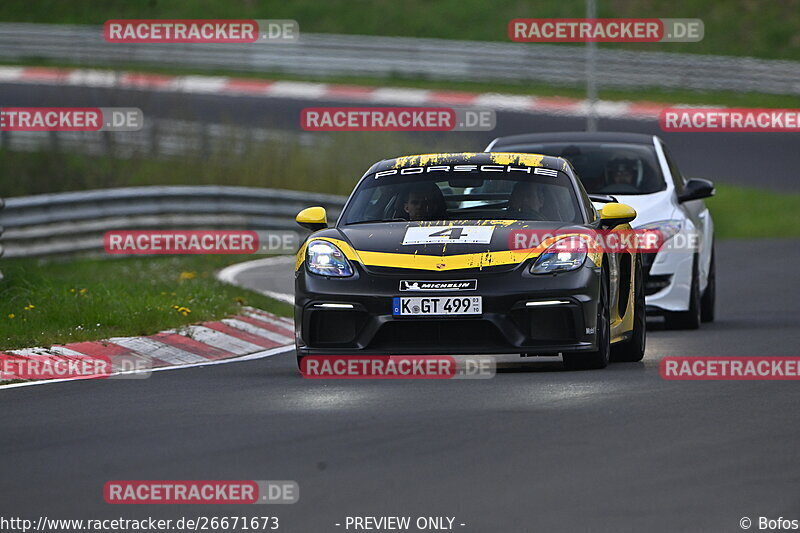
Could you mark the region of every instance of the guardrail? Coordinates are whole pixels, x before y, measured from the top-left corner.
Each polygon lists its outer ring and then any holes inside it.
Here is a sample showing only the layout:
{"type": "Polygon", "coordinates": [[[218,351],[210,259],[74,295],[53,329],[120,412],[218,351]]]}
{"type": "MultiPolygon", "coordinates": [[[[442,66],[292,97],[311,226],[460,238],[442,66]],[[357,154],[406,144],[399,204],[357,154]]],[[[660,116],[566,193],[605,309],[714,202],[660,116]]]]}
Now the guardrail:
{"type": "Polygon", "coordinates": [[[346,199],[340,196],[274,189],[220,186],[153,186],[96,190],[7,198],[4,209],[0,213],[0,225],[6,229],[2,237],[6,257],[25,257],[84,252],[97,252],[103,249],[103,234],[110,230],[167,229],[233,229],[299,231],[293,217],[304,207],[320,205],[328,210],[329,220],[336,220],[346,199]]]}
{"type": "MultiPolygon", "coordinates": [[[[582,86],[586,83],[585,50],[580,46],[463,41],[396,37],[319,34],[301,33],[299,41],[292,43],[246,44],[117,44],[104,42],[100,26],[59,25],[9,23],[0,25],[0,58],[19,61],[34,58],[93,65],[147,64],[151,65],[260,72],[281,72],[302,75],[327,76],[342,75],[384,77],[392,76],[487,82],[533,82],[567,86],[582,86]]],[[[601,49],[596,52],[598,86],[614,88],[659,87],[705,90],[750,91],[778,94],[800,94],[800,62],[736,57],[601,49]]]]}

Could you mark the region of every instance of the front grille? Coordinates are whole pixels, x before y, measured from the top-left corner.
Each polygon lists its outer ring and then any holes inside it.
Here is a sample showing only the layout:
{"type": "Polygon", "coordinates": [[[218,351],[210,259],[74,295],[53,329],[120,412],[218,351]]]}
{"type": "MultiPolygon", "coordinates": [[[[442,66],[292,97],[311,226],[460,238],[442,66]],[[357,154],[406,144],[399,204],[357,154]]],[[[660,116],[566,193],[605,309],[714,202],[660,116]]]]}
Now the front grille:
{"type": "Polygon", "coordinates": [[[394,350],[403,348],[432,349],[444,348],[449,350],[485,348],[510,348],[508,344],[494,325],[486,320],[421,320],[409,319],[390,321],[383,325],[371,342],[369,348],[394,350]]]}

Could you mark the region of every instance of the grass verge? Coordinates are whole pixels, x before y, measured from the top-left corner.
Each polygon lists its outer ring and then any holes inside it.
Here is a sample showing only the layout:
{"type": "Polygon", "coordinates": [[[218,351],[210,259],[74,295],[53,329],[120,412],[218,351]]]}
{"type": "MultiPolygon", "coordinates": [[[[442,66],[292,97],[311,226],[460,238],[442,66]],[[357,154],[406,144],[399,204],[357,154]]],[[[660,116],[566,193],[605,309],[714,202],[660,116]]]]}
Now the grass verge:
{"type": "Polygon", "coordinates": [[[716,235],[718,239],[736,238],[800,237],[800,194],[768,191],[755,188],[716,184],[717,194],[706,202],[713,216],[716,235]]]}
{"type": "Polygon", "coordinates": [[[5,279],[0,282],[0,349],[10,349],[103,339],[114,336],[150,335],[162,330],[225,317],[239,312],[242,305],[248,305],[286,316],[291,315],[291,306],[248,290],[221,283],[214,278],[214,271],[227,265],[249,259],[254,256],[214,255],[192,255],[149,258],[85,259],[46,262],[35,259],[4,260],[0,263],[5,279]]]}
{"type": "Polygon", "coordinates": [[[413,137],[407,134],[360,132],[339,132],[325,138],[330,142],[321,142],[310,148],[299,143],[278,141],[252,142],[243,153],[234,155],[223,142],[194,157],[154,158],[144,154],[125,159],[106,156],[93,156],[56,150],[45,150],[34,152],[18,152],[0,149],[0,165],[7,176],[14,176],[13,180],[0,180],[0,197],[7,197],[112,187],[158,185],[230,185],[279,188],[337,194],[349,194],[357,181],[375,161],[400,155],[455,150],[485,145],[470,133],[454,134],[424,134],[413,137]]]}

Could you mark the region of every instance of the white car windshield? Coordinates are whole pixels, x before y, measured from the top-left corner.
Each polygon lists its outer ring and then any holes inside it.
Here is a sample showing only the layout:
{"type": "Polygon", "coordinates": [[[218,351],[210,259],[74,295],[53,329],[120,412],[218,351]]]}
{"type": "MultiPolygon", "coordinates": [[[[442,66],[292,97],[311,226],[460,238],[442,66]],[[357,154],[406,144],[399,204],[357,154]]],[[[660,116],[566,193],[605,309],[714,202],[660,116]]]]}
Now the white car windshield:
{"type": "Polygon", "coordinates": [[[538,153],[562,157],[570,161],[588,193],[593,194],[614,194],[627,195],[648,194],[664,190],[666,185],[652,147],[638,144],[616,143],[578,142],[574,143],[558,142],[556,143],[540,143],[521,146],[503,146],[503,151],[510,151],[538,153]]]}

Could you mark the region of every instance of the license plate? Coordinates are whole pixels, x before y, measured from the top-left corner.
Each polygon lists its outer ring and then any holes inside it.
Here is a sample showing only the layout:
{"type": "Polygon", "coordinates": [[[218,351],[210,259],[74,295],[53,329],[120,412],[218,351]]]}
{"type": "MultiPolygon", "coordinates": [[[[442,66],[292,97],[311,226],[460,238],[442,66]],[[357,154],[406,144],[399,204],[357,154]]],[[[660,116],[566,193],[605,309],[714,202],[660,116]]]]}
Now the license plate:
{"type": "Polygon", "coordinates": [[[480,315],[482,312],[482,298],[479,296],[471,296],[467,297],[397,297],[393,298],[393,316],[432,316],[455,315],[480,315]]]}

